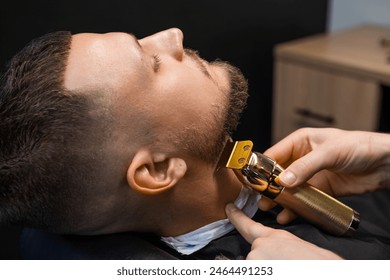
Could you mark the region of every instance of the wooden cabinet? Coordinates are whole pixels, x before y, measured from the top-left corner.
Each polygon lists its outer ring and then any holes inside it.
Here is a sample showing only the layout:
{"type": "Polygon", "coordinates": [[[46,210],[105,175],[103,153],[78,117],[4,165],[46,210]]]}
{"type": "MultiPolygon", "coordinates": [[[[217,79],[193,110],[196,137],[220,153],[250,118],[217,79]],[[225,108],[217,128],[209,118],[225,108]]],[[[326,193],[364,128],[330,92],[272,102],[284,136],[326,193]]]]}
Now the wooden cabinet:
{"type": "Polygon", "coordinates": [[[316,36],[278,45],[275,50],[275,63],[272,136],[274,143],[300,127],[336,127],[345,129],[373,131],[377,129],[379,119],[381,96],[381,85],[390,85],[390,63],[389,59],[390,51],[382,46],[380,42],[383,38],[390,37],[390,27],[384,27],[368,25],[341,32],[316,36]]]}

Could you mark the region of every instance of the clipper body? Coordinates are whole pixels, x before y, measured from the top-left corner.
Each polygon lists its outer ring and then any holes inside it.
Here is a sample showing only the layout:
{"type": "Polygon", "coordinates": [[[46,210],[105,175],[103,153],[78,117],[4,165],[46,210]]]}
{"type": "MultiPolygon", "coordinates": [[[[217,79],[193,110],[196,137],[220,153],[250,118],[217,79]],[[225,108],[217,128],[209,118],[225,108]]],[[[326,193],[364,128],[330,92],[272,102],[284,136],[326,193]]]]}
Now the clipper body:
{"type": "Polygon", "coordinates": [[[360,221],[360,215],[355,211],[334,198],[306,183],[302,186],[291,188],[286,188],[277,183],[276,179],[283,170],[275,161],[260,153],[252,152],[253,143],[250,141],[239,141],[227,146],[226,151],[231,150],[230,156],[227,160],[220,158],[227,163],[225,167],[232,168],[239,179],[244,185],[252,189],[273,200],[280,205],[291,210],[295,213],[324,230],[334,235],[348,235],[356,231],[360,221]]]}

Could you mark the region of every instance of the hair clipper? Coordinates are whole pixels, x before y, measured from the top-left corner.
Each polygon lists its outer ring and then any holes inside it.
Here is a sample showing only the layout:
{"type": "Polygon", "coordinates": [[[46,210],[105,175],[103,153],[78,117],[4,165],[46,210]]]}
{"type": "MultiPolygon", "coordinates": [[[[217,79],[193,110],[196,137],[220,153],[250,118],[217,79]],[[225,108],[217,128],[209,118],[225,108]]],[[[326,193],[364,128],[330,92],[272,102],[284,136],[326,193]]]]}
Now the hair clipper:
{"type": "Polygon", "coordinates": [[[349,235],[355,232],[360,222],[360,217],[359,213],[332,197],[321,191],[306,183],[300,186],[291,188],[286,188],[277,183],[276,179],[283,170],[274,160],[260,153],[252,151],[253,143],[250,141],[235,141],[229,140],[221,157],[220,164],[227,168],[233,169],[236,175],[245,186],[271,199],[278,204],[291,210],[308,221],[331,234],[339,236],[342,235],[349,235]]]}

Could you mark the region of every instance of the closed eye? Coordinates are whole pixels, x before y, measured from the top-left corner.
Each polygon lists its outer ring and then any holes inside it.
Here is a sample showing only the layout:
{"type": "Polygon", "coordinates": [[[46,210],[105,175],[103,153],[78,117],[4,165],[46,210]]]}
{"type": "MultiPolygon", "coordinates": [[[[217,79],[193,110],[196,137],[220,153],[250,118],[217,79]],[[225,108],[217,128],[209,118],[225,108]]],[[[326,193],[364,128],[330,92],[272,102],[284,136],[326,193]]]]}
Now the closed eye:
{"type": "Polygon", "coordinates": [[[154,72],[158,73],[157,72],[159,71],[161,63],[161,59],[159,55],[158,54],[154,54],[153,57],[153,68],[154,72]]]}

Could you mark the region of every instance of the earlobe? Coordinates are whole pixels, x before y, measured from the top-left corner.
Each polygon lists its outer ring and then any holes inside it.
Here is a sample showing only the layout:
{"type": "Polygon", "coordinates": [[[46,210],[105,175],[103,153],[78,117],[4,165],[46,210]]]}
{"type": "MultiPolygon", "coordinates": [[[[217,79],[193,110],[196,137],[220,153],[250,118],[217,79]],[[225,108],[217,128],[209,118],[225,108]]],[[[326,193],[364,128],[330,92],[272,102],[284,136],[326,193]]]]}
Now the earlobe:
{"type": "Polygon", "coordinates": [[[152,153],[147,150],[139,150],[135,155],[127,171],[127,182],[130,187],[137,192],[146,195],[152,195],[161,193],[170,189],[185,175],[187,168],[186,162],[180,158],[170,158],[160,153],[152,153]]]}

